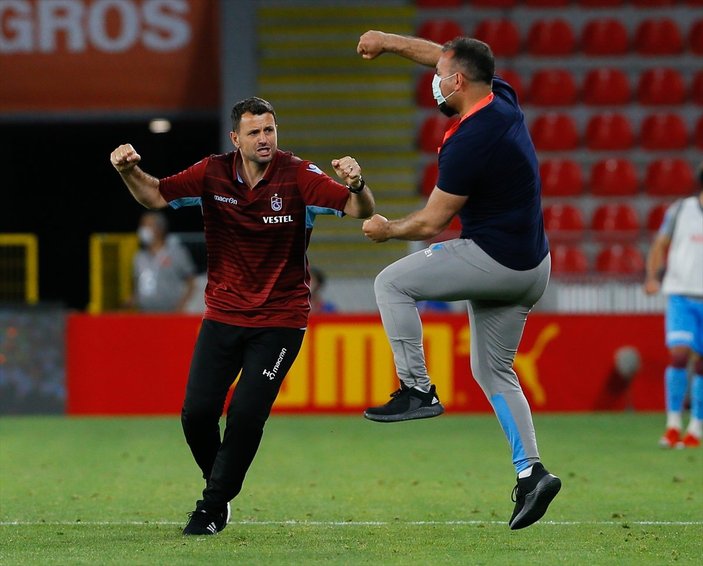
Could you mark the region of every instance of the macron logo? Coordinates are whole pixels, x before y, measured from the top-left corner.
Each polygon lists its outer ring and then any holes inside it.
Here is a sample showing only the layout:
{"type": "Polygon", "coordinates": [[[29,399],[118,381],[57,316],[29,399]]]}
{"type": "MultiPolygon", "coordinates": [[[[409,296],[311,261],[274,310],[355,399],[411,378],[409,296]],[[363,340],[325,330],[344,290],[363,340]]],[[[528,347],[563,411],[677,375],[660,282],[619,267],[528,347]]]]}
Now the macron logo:
{"type": "Polygon", "coordinates": [[[308,171],[321,175],[323,172],[315,165],[311,163],[310,163],[307,168],[308,171]]]}
{"type": "Polygon", "coordinates": [[[262,375],[267,376],[269,380],[274,380],[276,376],[282,362],[287,352],[287,348],[282,348],[278,358],[272,370],[270,371],[264,369],[262,375]]]}
{"type": "Polygon", "coordinates": [[[234,205],[238,204],[238,200],[231,197],[226,197],[218,195],[214,195],[214,199],[217,201],[226,203],[234,205]]]}

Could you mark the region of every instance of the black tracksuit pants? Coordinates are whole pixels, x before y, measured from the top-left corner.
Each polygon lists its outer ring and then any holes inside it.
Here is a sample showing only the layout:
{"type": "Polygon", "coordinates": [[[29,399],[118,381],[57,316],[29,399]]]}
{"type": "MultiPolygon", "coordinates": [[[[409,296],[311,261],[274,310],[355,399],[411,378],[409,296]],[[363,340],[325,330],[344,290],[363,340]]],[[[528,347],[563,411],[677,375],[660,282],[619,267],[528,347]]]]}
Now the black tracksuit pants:
{"type": "Polygon", "coordinates": [[[253,328],[234,326],[204,319],[197,339],[191,364],[181,418],[184,434],[196,462],[202,471],[207,484],[197,508],[215,512],[220,510],[241,491],[243,481],[259,447],[264,427],[283,380],[299,352],[305,333],[305,329],[283,328],[253,328]],[[223,412],[228,390],[241,371],[227,411],[225,433],[220,437],[219,420],[223,412]]]}

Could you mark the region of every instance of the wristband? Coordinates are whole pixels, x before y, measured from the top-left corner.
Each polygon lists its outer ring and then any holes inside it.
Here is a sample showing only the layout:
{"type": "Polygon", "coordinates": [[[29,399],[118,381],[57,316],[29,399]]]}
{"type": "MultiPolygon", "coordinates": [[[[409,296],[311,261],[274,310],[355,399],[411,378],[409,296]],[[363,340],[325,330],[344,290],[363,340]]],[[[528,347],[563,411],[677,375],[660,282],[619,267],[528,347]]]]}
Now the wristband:
{"type": "Polygon", "coordinates": [[[357,194],[361,192],[364,188],[366,184],[364,179],[362,178],[364,177],[360,177],[360,183],[359,187],[355,188],[354,188],[350,185],[346,185],[347,189],[352,193],[357,194]]]}

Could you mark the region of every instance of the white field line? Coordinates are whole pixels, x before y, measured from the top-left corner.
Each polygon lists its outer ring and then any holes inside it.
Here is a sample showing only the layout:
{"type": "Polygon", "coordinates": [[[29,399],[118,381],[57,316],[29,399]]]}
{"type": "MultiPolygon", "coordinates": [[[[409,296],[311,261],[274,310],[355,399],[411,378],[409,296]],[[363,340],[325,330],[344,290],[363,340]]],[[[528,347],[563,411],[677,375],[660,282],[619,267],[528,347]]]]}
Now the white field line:
{"type": "MultiPolygon", "coordinates": [[[[507,525],[506,521],[457,520],[447,521],[304,521],[292,520],[270,521],[257,521],[242,520],[238,521],[231,521],[229,525],[258,526],[268,526],[272,525],[287,526],[307,526],[330,527],[359,526],[412,526],[501,525],[507,525]]],[[[0,521],[0,526],[72,526],[76,525],[95,526],[149,526],[156,525],[160,526],[183,525],[185,522],[163,521],[0,521]]],[[[703,520],[699,521],[634,521],[623,520],[619,521],[541,521],[536,524],[553,526],[586,525],[611,525],[616,526],[627,525],[650,526],[672,526],[703,525],[703,520]]]]}

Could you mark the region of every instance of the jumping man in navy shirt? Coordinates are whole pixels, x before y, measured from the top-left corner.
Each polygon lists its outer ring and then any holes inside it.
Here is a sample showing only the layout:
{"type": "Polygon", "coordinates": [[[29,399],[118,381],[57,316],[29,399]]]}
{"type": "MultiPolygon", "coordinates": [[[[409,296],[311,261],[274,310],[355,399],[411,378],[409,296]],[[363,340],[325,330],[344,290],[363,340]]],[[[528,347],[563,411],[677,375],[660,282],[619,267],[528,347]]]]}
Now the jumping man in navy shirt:
{"type": "Polygon", "coordinates": [[[232,110],[232,130],[230,137],[236,151],[207,157],[180,173],[160,180],[149,175],[138,167],[141,157],[129,143],[114,149],[110,160],[135,199],[149,209],[198,205],[202,210],[207,252],[206,308],[192,359],[181,417],[185,438],[207,484],[182,534],[186,535],[213,535],[224,529],[229,520],[231,500],[238,494],[262,438],[264,426],[283,381],[301,347],[310,309],[310,276],[306,254],[316,215],[325,214],[366,218],[374,212],[374,199],[361,174],[359,163],[349,156],[331,160],[332,167],[345,185],[336,182],[311,163],[277,148],[277,121],[272,105],[256,96],[237,103],[232,110]],[[219,422],[229,388],[240,373],[228,408],[224,434],[220,437],[219,422]]]}
{"type": "Polygon", "coordinates": [[[536,153],[513,89],[494,74],[495,60],[488,44],[461,36],[441,46],[427,40],[370,30],[361,36],[357,50],[365,59],[372,59],[387,51],[436,69],[432,90],[439,109],[448,116],[459,114],[459,120],[448,130],[438,151],[439,178],[424,208],[396,221],[377,214],[363,223],[364,234],[375,243],[390,239],[427,240],[441,233],[458,213],[462,226],[461,237],[436,244],[393,263],[378,275],[375,282],[376,299],[393,354],[400,385],[387,404],[366,409],[365,418],[381,422],[393,422],[438,416],[445,411],[428,375],[422,343],[422,326],[416,305],[417,301],[466,301],[471,331],[471,371],[492,405],[512,450],[512,460],[518,476],[514,493],[515,507],[509,522],[510,529],[523,529],[541,518],[562,484],[541,465],[530,408],[512,366],[529,312],[546,290],[552,266],[541,211],[540,182],[536,153]]]}

